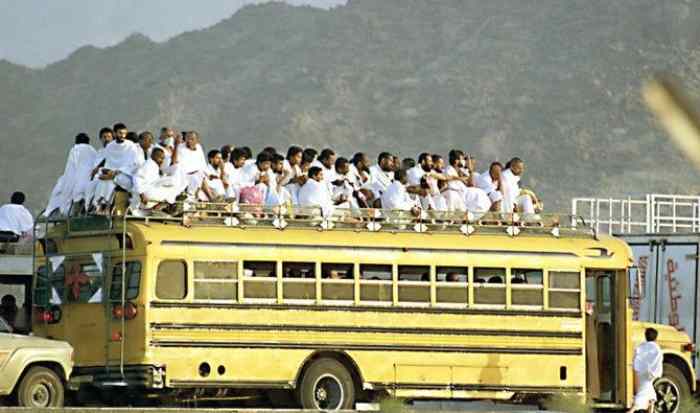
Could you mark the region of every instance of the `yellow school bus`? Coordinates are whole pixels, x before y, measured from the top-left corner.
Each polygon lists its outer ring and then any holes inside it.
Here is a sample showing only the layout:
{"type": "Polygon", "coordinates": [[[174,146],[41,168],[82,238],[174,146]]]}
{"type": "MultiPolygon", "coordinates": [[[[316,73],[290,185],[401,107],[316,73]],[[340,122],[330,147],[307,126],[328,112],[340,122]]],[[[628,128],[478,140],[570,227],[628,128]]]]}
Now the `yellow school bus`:
{"type": "MultiPolygon", "coordinates": [[[[183,219],[85,217],[44,223],[44,235],[36,242],[35,334],[69,341],[75,349],[75,370],[70,387],[122,389],[157,400],[200,401],[265,395],[278,404],[291,394],[288,402],[310,409],[352,409],[357,402],[386,397],[413,399],[486,399],[515,402],[536,402],[551,395],[568,394],[593,402],[598,408],[629,408],[633,395],[632,355],[647,326],[632,322],[629,302],[631,250],[623,241],[568,225],[567,217],[543,216],[533,223],[518,218],[459,216],[406,217],[397,212],[367,210],[324,219],[313,212],[201,206],[189,207],[183,219]]],[[[691,361],[693,346],[686,334],[657,324],[664,354],[664,375],[657,387],[667,412],[675,412],[695,388],[696,380],[691,361]]]]}

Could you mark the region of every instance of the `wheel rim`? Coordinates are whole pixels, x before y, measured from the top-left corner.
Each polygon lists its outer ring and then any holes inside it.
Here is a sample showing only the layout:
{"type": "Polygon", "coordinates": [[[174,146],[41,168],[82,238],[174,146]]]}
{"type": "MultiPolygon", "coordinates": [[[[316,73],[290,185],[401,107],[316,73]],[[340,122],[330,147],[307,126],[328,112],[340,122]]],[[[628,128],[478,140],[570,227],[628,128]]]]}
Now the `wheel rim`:
{"type": "Polygon", "coordinates": [[[657,398],[655,406],[655,413],[678,413],[680,402],[680,392],[676,384],[667,378],[661,378],[655,382],[654,387],[656,392],[657,398]]]}
{"type": "Polygon", "coordinates": [[[343,387],[339,379],[334,376],[329,374],[325,374],[318,378],[313,387],[313,398],[316,408],[320,410],[337,410],[341,408],[344,400],[344,394],[343,387]]]}
{"type": "Polygon", "coordinates": [[[37,407],[47,407],[51,404],[53,388],[51,383],[42,380],[38,382],[31,386],[29,395],[32,406],[37,407]]]}

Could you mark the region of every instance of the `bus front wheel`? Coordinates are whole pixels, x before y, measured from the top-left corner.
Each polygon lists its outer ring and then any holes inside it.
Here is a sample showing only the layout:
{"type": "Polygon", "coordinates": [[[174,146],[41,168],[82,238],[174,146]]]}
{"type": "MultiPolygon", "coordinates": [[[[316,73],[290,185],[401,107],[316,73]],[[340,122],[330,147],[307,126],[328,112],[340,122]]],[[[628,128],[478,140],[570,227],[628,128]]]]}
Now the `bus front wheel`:
{"type": "Polygon", "coordinates": [[[328,358],[322,358],[313,362],[305,372],[298,389],[298,395],[303,409],[318,410],[350,410],[354,409],[355,397],[355,391],[352,377],[345,367],[341,363],[336,360],[328,358]]]}
{"type": "Polygon", "coordinates": [[[663,363],[663,375],[654,384],[657,396],[657,401],[655,407],[655,413],[679,413],[681,405],[689,400],[691,395],[690,388],[684,375],[675,365],[667,363],[663,363]]]}
{"type": "Polygon", "coordinates": [[[64,387],[61,379],[53,370],[43,367],[31,367],[22,378],[17,390],[17,401],[20,406],[34,408],[62,407],[64,403],[64,387]]]}

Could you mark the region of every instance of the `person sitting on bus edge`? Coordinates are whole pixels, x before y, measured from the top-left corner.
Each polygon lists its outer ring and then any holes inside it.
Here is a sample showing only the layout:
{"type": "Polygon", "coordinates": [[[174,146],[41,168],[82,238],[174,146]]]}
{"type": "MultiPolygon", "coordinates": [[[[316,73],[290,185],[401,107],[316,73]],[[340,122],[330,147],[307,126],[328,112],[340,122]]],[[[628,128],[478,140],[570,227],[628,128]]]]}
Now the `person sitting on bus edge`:
{"type": "Polygon", "coordinates": [[[171,206],[175,203],[178,196],[186,191],[187,184],[177,168],[172,166],[163,168],[163,164],[165,161],[165,151],[159,147],[155,147],[151,152],[151,156],[149,160],[140,167],[134,176],[134,184],[132,193],[131,206],[133,212],[138,214],[150,204],[154,205],[155,209],[160,209],[158,204],[163,207],[171,206]]]}
{"type": "Polygon", "coordinates": [[[361,186],[365,185],[370,179],[370,174],[369,170],[371,162],[366,154],[362,152],[357,152],[352,156],[351,162],[349,166],[350,170],[350,174],[354,177],[354,181],[358,183],[361,186]]]}
{"type": "Polygon", "coordinates": [[[32,214],[24,207],[25,197],[24,193],[20,192],[14,192],[11,197],[10,203],[0,207],[0,242],[17,242],[22,239],[30,238],[32,234],[34,223],[32,214]]]}
{"type": "Polygon", "coordinates": [[[281,183],[289,193],[293,204],[298,204],[298,192],[300,187],[306,182],[307,176],[302,172],[303,150],[300,146],[291,145],[288,149],[286,158],[283,163],[284,174],[284,178],[281,183]]]}
{"type": "Polygon", "coordinates": [[[322,216],[329,217],[332,215],[336,203],[340,203],[348,201],[342,197],[335,201],[333,200],[327,184],[324,182],[323,171],[320,167],[313,166],[309,168],[308,176],[309,178],[304,185],[300,188],[298,196],[299,206],[304,207],[320,207],[322,216]]]}
{"type": "Polygon", "coordinates": [[[383,152],[378,155],[377,164],[370,166],[369,171],[370,179],[365,183],[365,187],[373,191],[375,198],[381,198],[382,194],[394,180],[394,175],[393,156],[387,152],[383,152]]]}
{"type": "Polygon", "coordinates": [[[639,345],[635,350],[633,361],[635,391],[634,402],[631,412],[653,413],[656,400],[656,392],[654,388],[654,381],[662,376],[663,372],[663,354],[656,341],[659,332],[652,328],[645,329],[645,342],[639,345]]]}
{"type": "Polygon", "coordinates": [[[178,142],[172,162],[178,165],[188,185],[188,193],[192,198],[201,200],[210,199],[212,194],[207,185],[206,175],[207,163],[203,149],[200,143],[199,134],[195,131],[189,131],[185,133],[184,143],[178,142]]]}
{"type": "Polygon", "coordinates": [[[387,188],[381,196],[381,202],[382,208],[405,211],[409,211],[412,215],[417,216],[420,214],[421,209],[418,200],[411,198],[406,190],[406,186],[408,182],[407,172],[402,169],[395,172],[394,180],[387,188]]]}
{"type": "Polygon", "coordinates": [[[501,190],[503,195],[502,210],[505,213],[522,212],[526,214],[535,214],[534,206],[531,198],[527,196],[521,196],[520,180],[525,170],[525,162],[519,158],[515,157],[509,161],[501,175],[501,190]]]}
{"type": "Polygon", "coordinates": [[[220,150],[214,149],[208,152],[207,156],[208,162],[205,170],[206,178],[206,186],[208,189],[207,197],[210,202],[220,202],[227,198],[230,199],[235,196],[235,192],[231,191],[230,185],[225,176],[223,166],[223,160],[220,150]]]}
{"type": "Polygon", "coordinates": [[[335,163],[337,157],[335,151],[329,148],[324,148],[320,153],[315,161],[310,165],[313,167],[318,167],[322,169],[323,173],[323,181],[328,187],[330,193],[332,194],[334,189],[333,186],[333,182],[336,181],[336,176],[334,167],[335,163]]]}
{"type": "Polygon", "coordinates": [[[285,168],[285,157],[275,152],[272,156],[270,171],[274,173],[269,186],[265,204],[268,206],[274,207],[284,205],[290,205],[293,198],[290,191],[283,184],[288,181],[288,174],[292,172],[285,168]]]}

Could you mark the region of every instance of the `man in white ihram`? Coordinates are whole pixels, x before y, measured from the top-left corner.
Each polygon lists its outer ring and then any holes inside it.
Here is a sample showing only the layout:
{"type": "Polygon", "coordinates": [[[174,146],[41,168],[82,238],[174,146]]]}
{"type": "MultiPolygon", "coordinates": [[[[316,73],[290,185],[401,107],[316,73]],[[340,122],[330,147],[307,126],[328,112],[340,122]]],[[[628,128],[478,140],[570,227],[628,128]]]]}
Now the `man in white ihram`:
{"type": "Polygon", "coordinates": [[[298,196],[299,206],[304,207],[320,207],[323,217],[329,218],[333,213],[335,205],[327,185],[324,180],[323,171],[320,167],[314,167],[309,168],[308,176],[309,178],[303,186],[299,190],[298,196]]]}
{"type": "Polygon", "coordinates": [[[645,337],[646,341],[638,346],[635,350],[633,365],[635,376],[635,392],[634,403],[630,412],[637,413],[639,412],[650,413],[654,412],[654,405],[656,401],[656,392],[654,388],[654,381],[662,376],[663,364],[663,354],[656,342],[658,332],[652,328],[645,329],[645,337]]]}
{"type": "Polygon", "coordinates": [[[509,161],[506,168],[501,175],[501,190],[503,195],[502,208],[502,212],[507,213],[513,213],[516,209],[526,214],[534,214],[535,210],[533,202],[529,196],[520,194],[521,190],[519,183],[522,175],[525,169],[525,164],[521,159],[516,157],[509,161]]]}
{"type": "Polygon", "coordinates": [[[24,207],[25,195],[21,192],[14,192],[11,197],[11,203],[0,207],[0,238],[4,241],[16,242],[22,239],[30,239],[32,234],[34,223],[32,214],[24,207]]]}
{"type": "Polygon", "coordinates": [[[64,215],[68,215],[72,205],[85,198],[91,182],[91,173],[97,157],[97,152],[90,144],[90,139],[88,135],[84,133],[79,133],[75,138],[75,144],[71,149],[66,164],[63,175],[59,178],[57,183],[53,190],[47,207],[44,212],[44,216],[48,216],[52,213],[57,210],[64,215]]]}
{"type": "Polygon", "coordinates": [[[176,197],[185,191],[187,187],[187,183],[179,173],[177,166],[162,167],[166,156],[162,148],[157,147],[152,150],[150,159],[142,166],[138,170],[134,176],[133,181],[132,204],[132,210],[137,214],[150,205],[161,203],[166,203],[171,205],[176,202],[176,197]]]}

